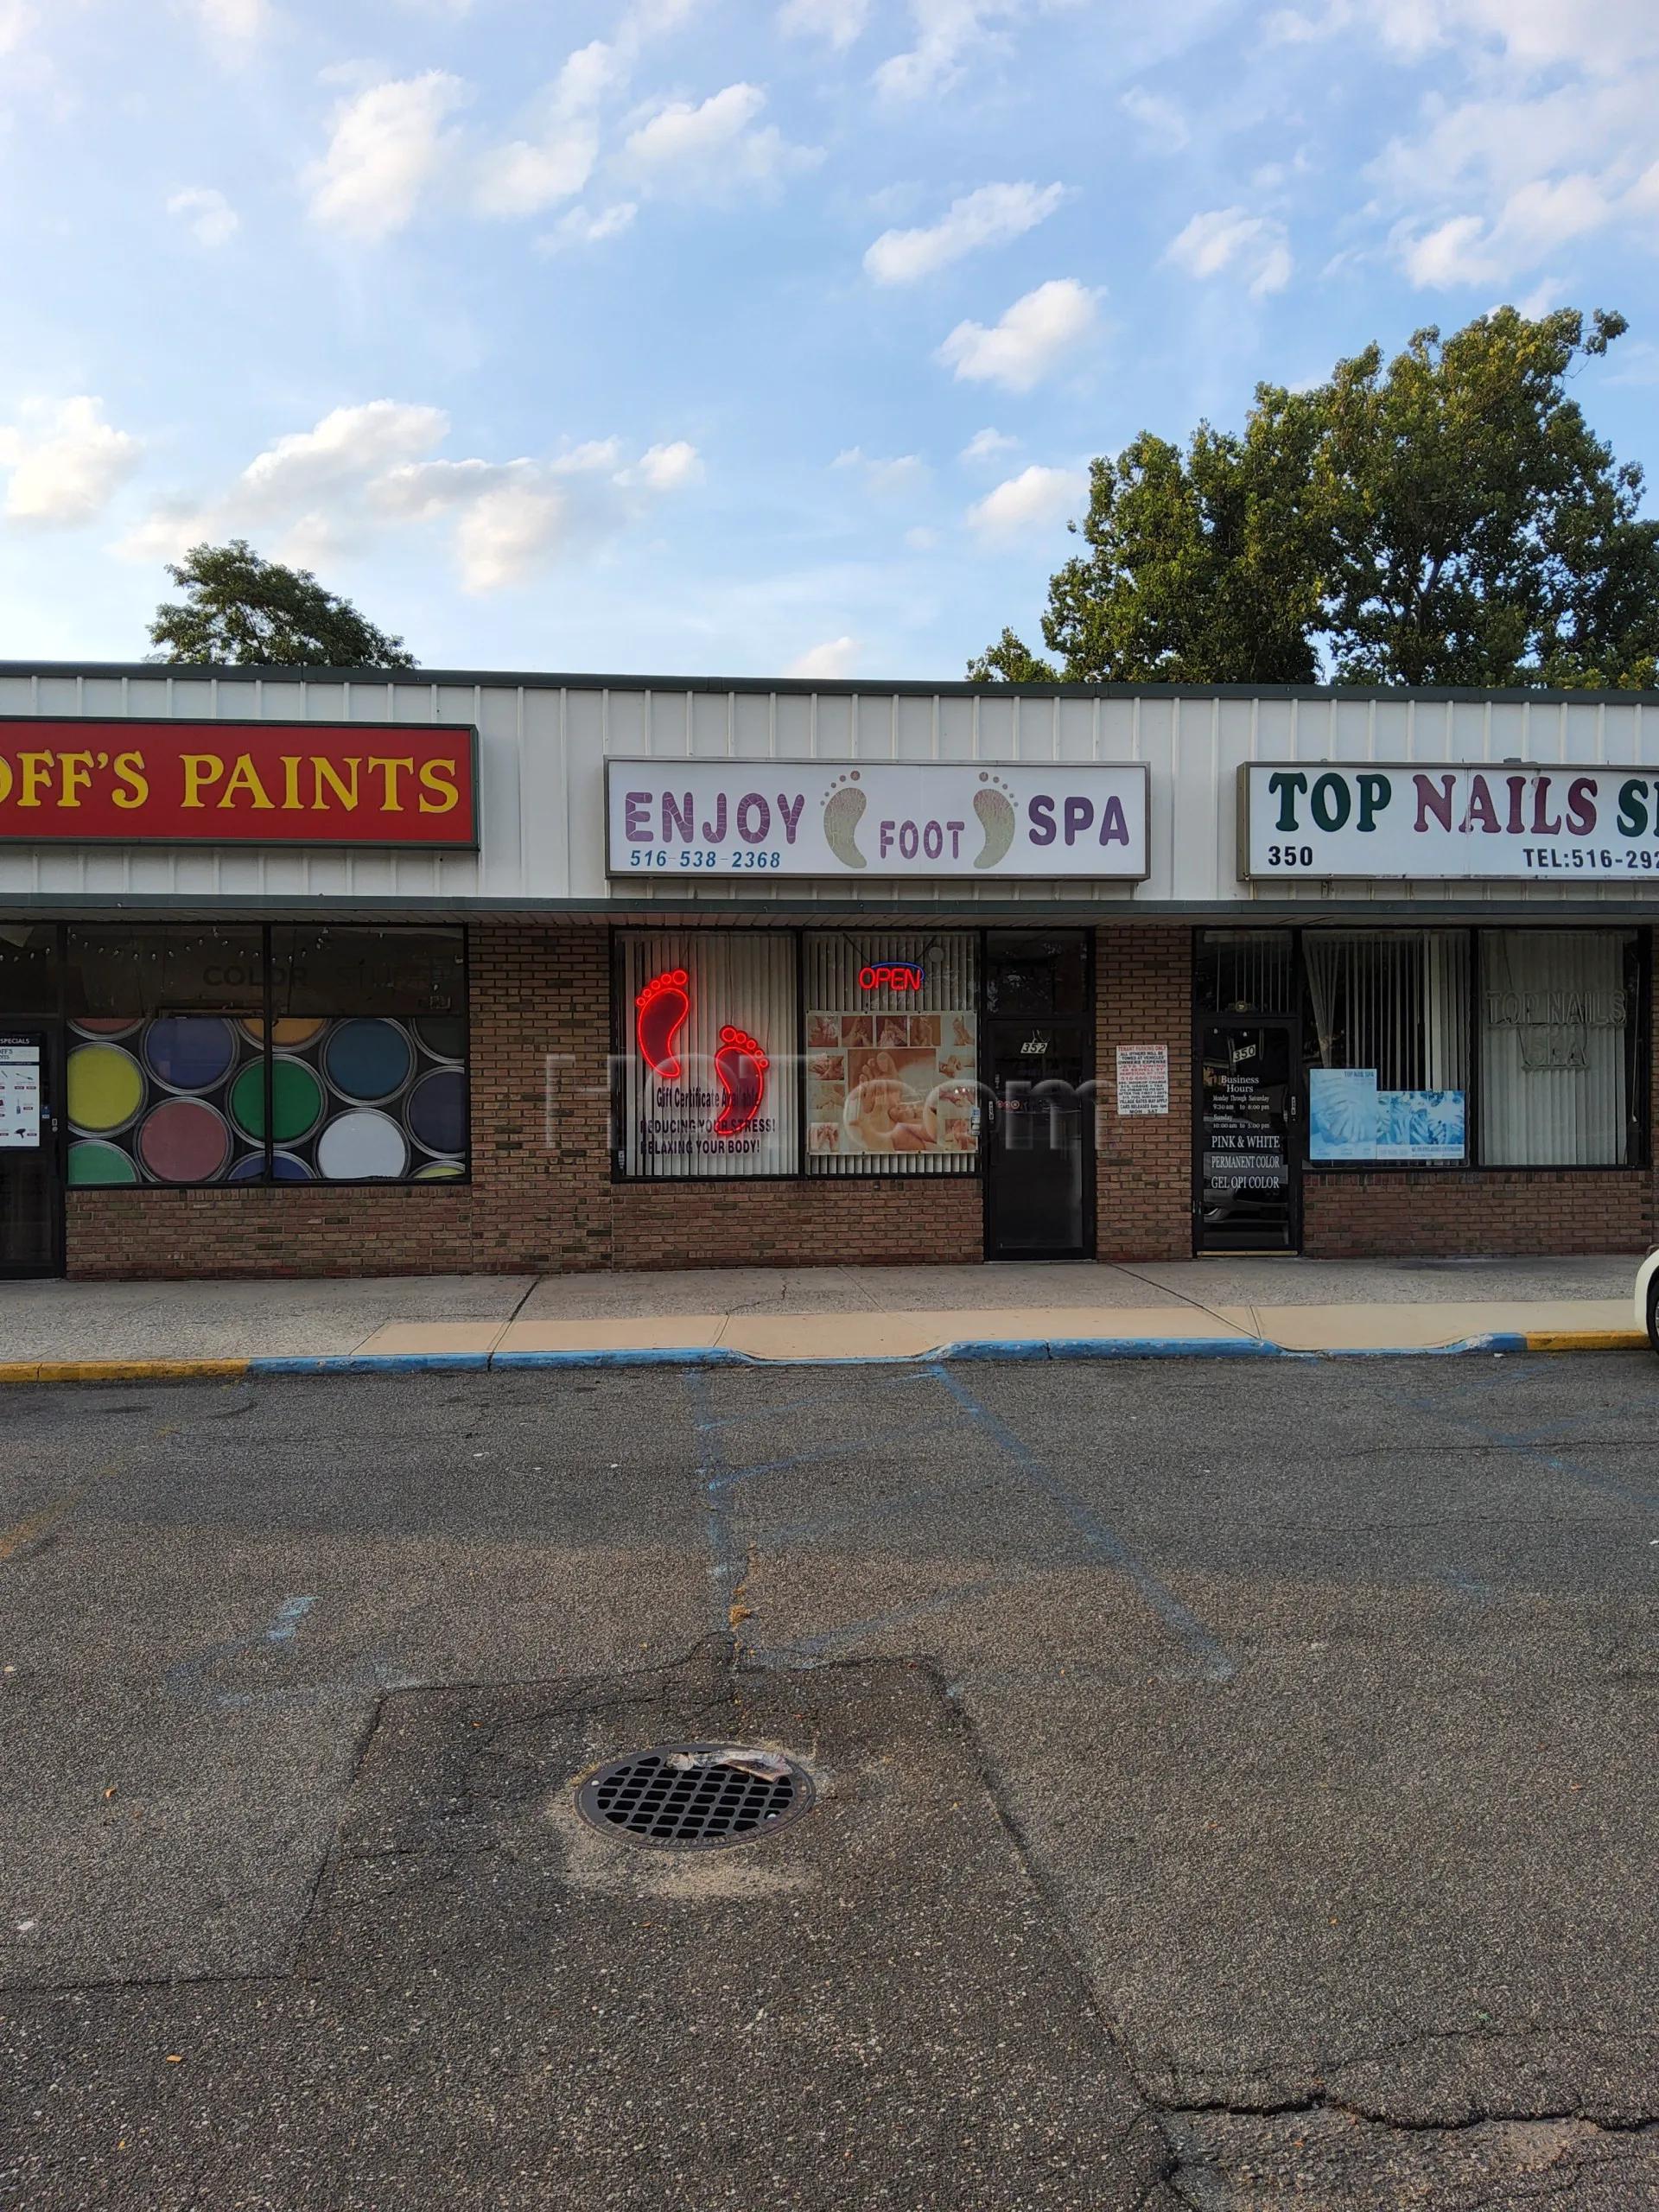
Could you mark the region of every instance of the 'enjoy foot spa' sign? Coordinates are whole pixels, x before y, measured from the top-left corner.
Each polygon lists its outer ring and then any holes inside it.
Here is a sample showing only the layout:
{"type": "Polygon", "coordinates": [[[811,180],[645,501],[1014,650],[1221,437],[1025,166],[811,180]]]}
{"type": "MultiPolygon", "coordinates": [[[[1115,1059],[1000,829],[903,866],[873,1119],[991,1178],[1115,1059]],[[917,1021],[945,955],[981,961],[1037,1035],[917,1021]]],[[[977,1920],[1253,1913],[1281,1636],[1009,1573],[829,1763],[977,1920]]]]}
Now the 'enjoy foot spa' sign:
{"type": "Polygon", "coordinates": [[[1139,880],[1147,875],[1147,770],[1140,765],[921,764],[705,760],[671,762],[612,760],[607,765],[607,872],[613,876],[769,874],[821,878],[1002,878],[1103,877],[1139,880]]]}

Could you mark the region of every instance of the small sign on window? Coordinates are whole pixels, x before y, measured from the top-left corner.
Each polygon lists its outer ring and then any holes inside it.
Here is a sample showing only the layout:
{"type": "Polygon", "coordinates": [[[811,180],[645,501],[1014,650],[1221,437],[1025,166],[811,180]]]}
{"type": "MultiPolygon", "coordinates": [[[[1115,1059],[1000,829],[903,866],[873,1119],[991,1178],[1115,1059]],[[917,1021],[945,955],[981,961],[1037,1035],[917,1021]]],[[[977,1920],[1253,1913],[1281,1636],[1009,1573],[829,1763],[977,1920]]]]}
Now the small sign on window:
{"type": "Polygon", "coordinates": [[[0,1148],[38,1148],[41,1141],[41,1050],[38,1039],[0,1039],[0,1148]]]}

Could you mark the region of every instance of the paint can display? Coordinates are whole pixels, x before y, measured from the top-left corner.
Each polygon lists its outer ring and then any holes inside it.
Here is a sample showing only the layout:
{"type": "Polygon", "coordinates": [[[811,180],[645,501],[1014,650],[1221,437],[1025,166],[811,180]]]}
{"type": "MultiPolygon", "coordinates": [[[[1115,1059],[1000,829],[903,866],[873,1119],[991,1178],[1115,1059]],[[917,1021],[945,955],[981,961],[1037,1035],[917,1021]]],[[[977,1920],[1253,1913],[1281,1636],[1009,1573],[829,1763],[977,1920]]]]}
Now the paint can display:
{"type": "Polygon", "coordinates": [[[236,1037],[229,1020],[212,1016],[162,1017],[146,1025],[142,1047],[144,1061],[155,1080],[171,1091],[200,1094],[214,1088],[230,1073],[237,1054],[236,1037]]]}
{"type": "Polygon", "coordinates": [[[79,1017],[69,1022],[70,1032],[87,1038],[109,1039],[130,1035],[143,1027],[143,1017],[121,1015],[111,1017],[79,1017]]]}
{"type": "MultiPolygon", "coordinates": [[[[271,1063],[272,1138],[277,1145],[289,1146],[306,1139],[322,1119],[325,1100],[323,1087],[314,1068],[307,1061],[276,1053],[271,1063]]],[[[251,1141],[262,1144],[265,1140],[264,1071],[263,1062],[256,1059],[243,1068],[231,1088],[230,1110],[237,1128],[251,1141]]]]}
{"type": "Polygon", "coordinates": [[[145,1077],[140,1063],[130,1052],[110,1043],[78,1046],[68,1056],[67,1070],[67,1101],[69,1122],[77,1132],[106,1136],[129,1126],[142,1109],[146,1093],[145,1077]]]}
{"type": "Polygon", "coordinates": [[[431,1058],[458,1065],[465,1059],[467,1032],[466,1020],[461,1016],[430,1016],[416,1019],[411,1026],[422,1050],[431,1058]]]}
{"type": "MultiPolygon", "coordinates": [[[[271,1025],[272,1044],[276,1050],[300,1050],[315,1042],[327,1025],[322,1018],[279,1017],[271,1025]]],[[[251,1017],[243,1020],[239,1026],[252,1042],[263,1046],[266,1033],[264,1019],[251,1017]]]]}
{"type": "Polygon", "coordinates": [[[397,1022],[380,1019],[353,1019],[341,1021],[332,1029],[322,1048],[321,1061],[330,1085],[343,1097],[356,1103],[378,1104],[393,1097],[406,1084],[413,1065],[413,1049],[408,1034],[397,1022]]]}
{"type": "MultiPolygon", "coordinates": [[[[315,1179],[310,1166],[292,1153],[278,1150],[272,1154],[272,1179],[277,1182],[308,1182],[315,1179]]],[[[261,1152],[247,1154],[232,1167],[227,1180],[235,1183],[260,1180],[264,1173],[264,1155],[261,1152]]]]}
{"type": "Polygon", "coordinates": [[[121,1147],[101,1140],[82,1140],[70,1145],[67,1158],[67,1181],[70,1188],[126,1187],[136,1185],[139,1179],[137,1166],[130,1155],[121,1147]]]}
{"type": "Polygon", "coordinates": [[[315,1149],[318,1172],[326,1180],[342,1181],[403,1179],[409,1164],[408,1141],[399,1124],[383,1112],[366,1109],[344,1113],[329,1122],[318,1140],[315,1149]]]}
{"type": "Polygon", "coordinates": [[[224,1116],[207,1102],[193,1096],[169,1096],[151,1109],[139,1127],[136,1149],[142,1165],[156,1181],[173,1185],[194,1184],[213,1180],[222,1174],[233,1150],[231,1131],[224,1116]]]}
{"type": "Polygon", "coordinates": [[[405,1109],[409,1129],[416,1144],[426,1153],[453,1156],[461,1154],[466,1147],[467,1102],[466,1077],[459,1069],[447,1068],[432,1069],[418,1078],[411,1088],[405,1109]]]}

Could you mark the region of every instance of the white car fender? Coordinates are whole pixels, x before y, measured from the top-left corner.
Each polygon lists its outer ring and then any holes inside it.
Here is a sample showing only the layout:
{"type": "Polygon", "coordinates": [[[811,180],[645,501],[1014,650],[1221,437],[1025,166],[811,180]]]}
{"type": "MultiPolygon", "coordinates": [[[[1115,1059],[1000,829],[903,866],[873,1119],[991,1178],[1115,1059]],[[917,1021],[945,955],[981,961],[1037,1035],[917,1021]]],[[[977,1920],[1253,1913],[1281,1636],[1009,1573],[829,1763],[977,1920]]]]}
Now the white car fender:
{"type": "MultiPolygon", "coordinates": [[[[1659,1277],[1659,1246],[1648,1254],[1639,1268],[1635,1285],[1634,1303],[1636,1325],[1654,1339],[1654,1330],[1650,1317],[1650,1305],[1656,1277],[1659,1277]]],[[[1656,1350],[1659,1350],[1659,1343],[1655,1344],[1656,1350]]]]}

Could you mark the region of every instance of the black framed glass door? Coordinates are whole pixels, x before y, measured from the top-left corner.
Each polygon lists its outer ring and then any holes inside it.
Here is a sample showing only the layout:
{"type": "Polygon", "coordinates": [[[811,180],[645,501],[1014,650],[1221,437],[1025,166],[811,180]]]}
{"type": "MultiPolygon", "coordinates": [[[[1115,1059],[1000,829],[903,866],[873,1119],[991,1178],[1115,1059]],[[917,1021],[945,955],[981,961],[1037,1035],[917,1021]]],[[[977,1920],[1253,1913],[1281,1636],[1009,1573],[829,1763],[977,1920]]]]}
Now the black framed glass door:
{"type": "Polygon", "coordinates": [[[62,1272],[63,1198],[51,1025],[0,1020],[0,1278],[50,1276],[62,1272]]]}
{"type": "Polygon", "coordinates": [[[991,1067],[986,1154],[987,1255],[990,1258],[1081,1258],[1088,1253],[1087,1160],[1093,1120],[1091,1097],[1085,1091],[1085,1040],[1077,1023],[993,1021],[988,1024],[991,1067]]]}
{"type": "Polygon", "coordinates": [[[1090,1256],[1093,1249],[1093,1066],[1092,979],[1088,938],[1082,931],[991,931],[985,939],[981,1074],[984,1103],[982,1146],[985,1185],[986,1253],[988,1259],[1072,1259],[1090,1256]]]}
{"type": "Polygon", "coordinates": [[[1295,1252],[1300,1246],[1298,1025],[1294,1020],[1205,1020],[1199,1025],[1196,1092],[1197,1249],[1200,1252],[1295,1252]]]}

